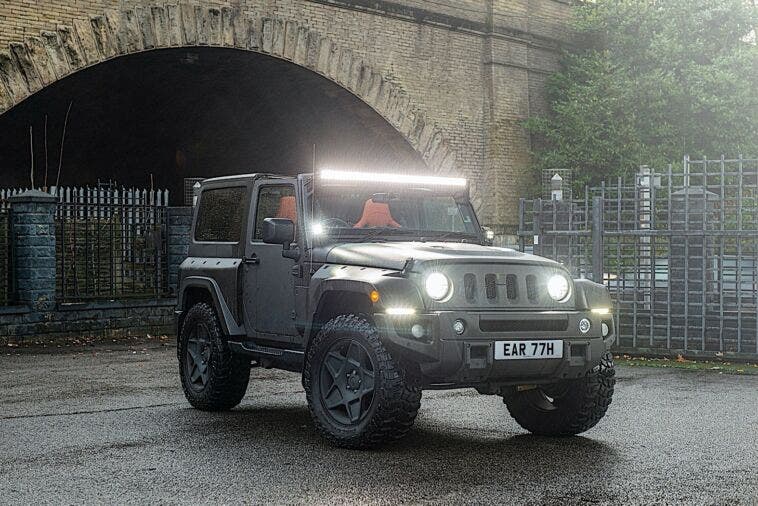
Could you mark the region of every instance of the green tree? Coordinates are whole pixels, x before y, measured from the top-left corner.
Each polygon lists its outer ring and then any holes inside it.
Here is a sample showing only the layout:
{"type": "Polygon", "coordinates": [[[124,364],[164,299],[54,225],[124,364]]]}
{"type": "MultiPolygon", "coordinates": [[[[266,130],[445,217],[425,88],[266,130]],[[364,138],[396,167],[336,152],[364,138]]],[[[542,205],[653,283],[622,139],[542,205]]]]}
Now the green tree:
{"type": "Polygon", "coordinates": [[[573,168],[577,185],[634,172],[641,163],[661,168],[687,154],[694,157],[743,154],[758,157],[758,55],[754,29],[758,20],[758,8],[752,0],[598,0],[583,3],[574,8],[578,43],[564,55],[563,70],[550,77],[548,84],[549,116],[528,120],[527,127],[535,136],[535,162],[538,169],[573,168]]]}

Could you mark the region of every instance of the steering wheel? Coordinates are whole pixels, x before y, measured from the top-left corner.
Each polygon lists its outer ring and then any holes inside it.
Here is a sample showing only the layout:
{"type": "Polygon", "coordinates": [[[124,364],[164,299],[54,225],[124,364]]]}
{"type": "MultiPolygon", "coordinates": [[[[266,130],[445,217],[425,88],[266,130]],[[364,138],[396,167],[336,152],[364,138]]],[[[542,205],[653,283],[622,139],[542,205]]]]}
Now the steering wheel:
{"type": "Polygon", "coordinates": [[[322,225],[326,228],[350,228],[350,225],[345,221],[339,218],[329,218],[322,221],[322,225]]]}

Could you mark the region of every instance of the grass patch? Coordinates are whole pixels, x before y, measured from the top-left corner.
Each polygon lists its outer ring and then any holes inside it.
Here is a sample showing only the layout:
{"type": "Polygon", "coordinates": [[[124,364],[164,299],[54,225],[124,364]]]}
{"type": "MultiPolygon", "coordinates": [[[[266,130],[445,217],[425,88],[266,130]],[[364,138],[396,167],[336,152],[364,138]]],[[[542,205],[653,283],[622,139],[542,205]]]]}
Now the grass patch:
{"type": "Polygon", "coordinates": [[[680,356],[672,359],[666,358],[656,358],[634,357],[627,355],[614,356],[615,364],[624,366],[635,367],[667,368],[697,371],[707,371],[721,374],[752,375],[758,376],[758,364],[752,363],[746,363],[715,360],[693,360],[685,359],[680,356]]]}

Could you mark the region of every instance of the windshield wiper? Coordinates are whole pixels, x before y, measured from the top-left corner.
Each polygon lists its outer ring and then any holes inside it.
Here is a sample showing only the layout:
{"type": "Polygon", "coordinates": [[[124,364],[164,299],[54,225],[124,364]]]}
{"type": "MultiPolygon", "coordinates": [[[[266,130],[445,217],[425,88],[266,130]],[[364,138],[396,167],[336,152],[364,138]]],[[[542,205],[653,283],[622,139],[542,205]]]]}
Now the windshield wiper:
{"type": "Polygon", "coordinates": [[[425,239],[430,240],[442,240],[450,238],[455,238],[463,240],[468,239],[472,239],[477,240],[479,239],[477,235],[467,232],[451,231],[449,232],[445,232],[440,234],[436,234],[425,237],[425,239]]]}

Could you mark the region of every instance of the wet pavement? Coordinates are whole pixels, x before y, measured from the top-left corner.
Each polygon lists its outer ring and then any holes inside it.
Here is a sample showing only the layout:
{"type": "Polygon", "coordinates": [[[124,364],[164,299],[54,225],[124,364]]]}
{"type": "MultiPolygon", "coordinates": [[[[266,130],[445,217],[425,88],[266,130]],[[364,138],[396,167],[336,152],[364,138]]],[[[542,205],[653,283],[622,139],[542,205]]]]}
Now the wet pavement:
{"type": "Polygon", "coordinates": [[[210,414],[190,409],[179,389],[175,348],[152,343],[142,346],[99,346],[62,354],[24,352],[0,357],[0,503],[314,503],[406,503],[595,504],[617,503],[758,504],[758,377],[642,368],[619,368],[616,395],[607,417],[582,437],[554,439],[529,436],[511,419],[499,397],[481,396],[472,390],[425,392],[417,424],[409,437],[384,449],[367,452],[332,449],[313,430],[298,375],[254,368],[247,396],[240,407],[228,413],[210,414]]]}

